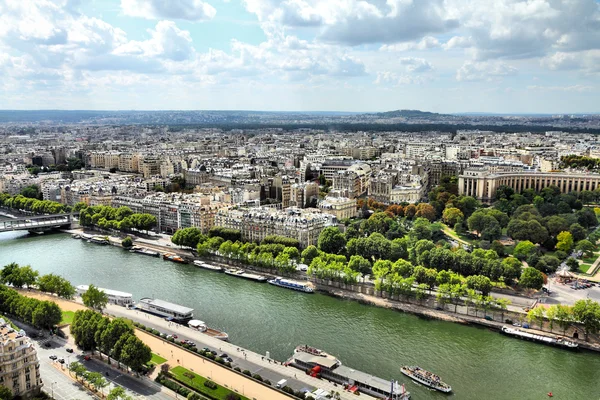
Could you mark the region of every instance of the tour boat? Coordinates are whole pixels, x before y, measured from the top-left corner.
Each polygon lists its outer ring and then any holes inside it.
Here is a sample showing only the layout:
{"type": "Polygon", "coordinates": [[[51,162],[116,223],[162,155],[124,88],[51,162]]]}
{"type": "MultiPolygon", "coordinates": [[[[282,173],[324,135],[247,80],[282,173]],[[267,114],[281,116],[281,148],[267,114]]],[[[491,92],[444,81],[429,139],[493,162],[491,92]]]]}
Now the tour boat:
{"type": "Polygon", "coordinates": [[[183,259],[183,258],[173,253],[166,253],[164,254],[163,255],[163,259],[166,260],[184,264],[188,263],[183,259]]]}
{"type": "Polygon", "coordinates": [[[305,371],[306,374],[316,378],[321,378],[342,385],[344,389],[356,394],[363,393],[378,399],[410,400],[410,393],[406,391],[404,386],[395,381],[386,380],[346,366],[341,365],[341,362],[334,357],[318,349],[303,345],[296,348],[292,357],[285,364],[299,369],[305,371]]]}
{"type": "Polygon", "coordinates": [[[574,342],[561,337],[552,337],[539,335],[528,332],[518,329],[506,326],[502,326],[501,332],[507,335],[519,338],[524,340],[528,340],[545,344],[563,348],[567,349],[574,350],[578,349],[579,345],[574,342]]]}
{"type": "Polygon", "coordinates": [[[282,287],[307,293],[313,293],[314,289],[307,283],[297,282],[292,280],[284,279],[280,277],[276,277],[267,281],[268,283],[273,285],[282,287]]]}
{"type": "Polygon", "coordinates": [[[450,393],[452,390],[451,386],[441,381],[440,377],[417,366],[404,366],[401,368],[401,372],[415,381],[433,389],[446,393],[450,393]]]}
{"type": "Polygon", "coordinates": [[[218,272],[222,272],[223,270],[223,268],[219,266],[212,265],[199,260],[195,260],[193,261],[194,265],[195,265],[201,268],[209,270],[218,272]]]}
{"type": "Polygon", "coordinates": [[[228,269],[223,272],[228,275],[240,277],[246,279],[252,280],[260,282],[266,282],[268,278],[264,276],[256,274],[246,273],[244,270],[240,269],[228,269]]]}
{"type": "Polygon", "coordinates": [[[142,298],[137,305],[137,309],[180,323],[185,323],[193,318],[193,309],[183,306],[158,299],[148,298],[142,298]]]}
{"type": "Polygon", "coordinates": [[[208,327],[205,322],[198,320],[191,320],[188,322],[188,326],[193,329],[197,330],[203,333],[223,341],[228,341],[229,337],[227,333],[208,327]]]}

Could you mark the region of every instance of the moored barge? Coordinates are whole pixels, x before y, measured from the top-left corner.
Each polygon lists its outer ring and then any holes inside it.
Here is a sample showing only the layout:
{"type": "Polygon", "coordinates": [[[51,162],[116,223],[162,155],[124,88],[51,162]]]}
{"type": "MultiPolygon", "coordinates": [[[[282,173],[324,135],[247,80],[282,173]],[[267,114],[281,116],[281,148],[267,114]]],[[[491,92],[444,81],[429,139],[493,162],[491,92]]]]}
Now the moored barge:
{"type": "Polygon", "coordinates": [[[577,350],[580,346],[574,342],[561,337],[551,337],[539,335],[524,331],[513,327],[503,326],[501,332],[509,336],[516,337],[520,339],[532,341],[549,345],[566,349],[573,350],[577,350]]]}

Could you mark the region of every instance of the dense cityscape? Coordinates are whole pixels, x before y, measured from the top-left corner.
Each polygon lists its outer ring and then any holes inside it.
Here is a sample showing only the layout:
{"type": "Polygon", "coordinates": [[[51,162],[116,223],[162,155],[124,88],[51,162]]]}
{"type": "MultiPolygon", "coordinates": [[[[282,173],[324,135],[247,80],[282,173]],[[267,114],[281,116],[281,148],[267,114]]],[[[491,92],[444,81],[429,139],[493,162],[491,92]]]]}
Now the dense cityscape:
{"type": "Polygon", "coordinates": [[[600,165],[600,2],[596,0],[417,0],[101,0],[0,0],[0,400],[24,399],[195,400],[431,400],[593,399],[600,391],[600,165]]]}

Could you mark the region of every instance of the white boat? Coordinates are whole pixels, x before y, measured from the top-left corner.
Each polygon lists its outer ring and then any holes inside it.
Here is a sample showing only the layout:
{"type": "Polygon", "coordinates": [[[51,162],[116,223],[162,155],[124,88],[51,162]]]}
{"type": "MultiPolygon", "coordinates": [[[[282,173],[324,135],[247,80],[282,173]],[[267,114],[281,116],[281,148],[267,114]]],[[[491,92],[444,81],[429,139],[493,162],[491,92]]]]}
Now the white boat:
{"type": "Polygon", "coordinates": [[[310,284],[286,279],[280,277],[276,277],[267,281],[268,283],[273,285],[282,287],[307,293],[314,293],[314,290],[310,284]]]}
{"type": "Polygon", "coordinates": [[[266,282],[268,278],[265,276],[256,274],[246,273],[244,270],[240,269],[228,269],[224,271],[224,273],[229,275],[236,276],[246,279],[252,280],[260,282],[266,282]]]}
{"type": "Polygon", "coordinates": [[[201,268],[209,270],[218,272],[222,272],[224,270],[222,267],[213,265],[199,260],[195,260],[193,261],[194,265],[195,265],[201,268]]]}
{"type": "Polygon", "coordinates": [[[506,326],[502,326],[501,332],[507,335],[519,338],[524,340],[528,340],[572,350],[577,350],[579,346],[577,343],[573,342],[561,337],[557,338],[553,337],[539,335],[524,331],[519,329],[506,326]]]}
{"type": "Polygon", "coordinates": [[[176,322],[187,322],[193,318],[193,309],[183,306],[158,299],[146,298],[141,298],[138,304],[137,308],[143,311],[163,317],[176,322]]]}
{"type": "MultiPolygon", "coordinates": [[[[132,293],[123,292],[115,290],[102,288],[96,288],[105,293],[108,299],[108,303],[113,304],[120,305],[126,307],[132,306],[134,304],[133,297],[132,293]]],[[[78,295],[81,296],[89,289],[89,285],[77,285],[76,290],[78,295]]]]}
{"type": "Polygon", "coordinates": [[[441,381],[440,377],[417,366],[404,366],[401,368],[401,372],[415,381],[433,389],[446,393],[450,393],[452,390],[451,386],[441,381]]]}
{"type": "Polygon", "coordinates": [[[205,322],[198,320],[191,320],[188,322],[188,326],[193,329],[197,330],[203,333],[216,338],[220,340],[226,341],[230,338],[227,333],[208,327],[205,322]]]}

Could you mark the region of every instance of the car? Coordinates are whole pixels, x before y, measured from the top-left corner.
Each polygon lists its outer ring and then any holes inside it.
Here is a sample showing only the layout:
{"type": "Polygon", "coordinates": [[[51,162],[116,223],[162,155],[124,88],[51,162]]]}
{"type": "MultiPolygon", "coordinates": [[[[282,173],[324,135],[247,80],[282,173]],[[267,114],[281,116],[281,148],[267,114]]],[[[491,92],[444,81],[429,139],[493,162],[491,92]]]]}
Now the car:
{"type": "Polygon", "coordinates": [[[206,352],[210,352],[210,349],[208,347],[204,347],[203,349],[202,347],[202,351],[206,352]]]}
{"type": "Polygon", "coordinates": [[[216,351],[212,350],[209,352],[211,353],[215,356],[217,356],[218,353],[216,351]]]}
{"type": "Polygon", "coordinates": [[[57,361],[62,364],[66,363],[65,362],[64,358],[59,358],[57,361]]]}
{"type": "Polygon", "coordinates": [[[226,357],[228,358],[224,359],[228,362],[232,363],[233,361],[234,360],[230,357],[226,357]]]}
{"type": "Polygon", "coordinates": [[[226,353],[222,353],[219,357],[223,358],[221,359],[225,359],[229,358],[228,354],[226,353]]]}
{"type": "Polygon", "coordinates": [[[65,350],[69,353],[73,353],[75,351],[71,348],[68,348],[65,350]]]}
{"type": "Polygon", "coordinates": [[[52,360],[56,360],[59,358],[55,355],[51,355],[48,357],[52,360]]]}
{"type": "Polygon", "coordinates": [[[46,347],[51,347],[51,344],[49,342],[45,342],[44,345],[46,347]]]}

